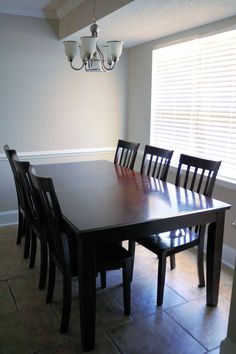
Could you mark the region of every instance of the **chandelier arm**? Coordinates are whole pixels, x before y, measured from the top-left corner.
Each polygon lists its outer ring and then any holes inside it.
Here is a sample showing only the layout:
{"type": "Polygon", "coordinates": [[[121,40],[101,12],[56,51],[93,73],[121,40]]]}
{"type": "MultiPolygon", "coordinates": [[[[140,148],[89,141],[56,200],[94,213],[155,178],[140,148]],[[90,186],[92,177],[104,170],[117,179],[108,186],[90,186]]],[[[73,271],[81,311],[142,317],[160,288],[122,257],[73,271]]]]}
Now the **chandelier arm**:
{"type": "Polygon", "coordinates": [[[101,62],[104,63],[105,59],[104,61],[104,56],[101,50],[97,44],[96,47],[96,48],[101,59],[101,62]]]}
{"type": "Polygon", "coordinates": [[[112,66],[108,67],[106,67],[105,62],[104,56],[101,50],[97,44],[96,48],[101,59],[101,61],[102,67],[104,71],[110,71],[114,69],[116,65],[116,63],[114,60],[112,66]]]}
{"type": "Polygon", "coordinates": [[[102,65],[105,70],[106,71],[110,71],[114,69],[116,65],[116,62],[113,61],[113,63],[110,67],[106,67],[106,66],[103,61],[102,65]]]}
{"type": "Polygon", "coordinates": [[[73,63],[71,62],[73,61],[70,61],[70,65],[73,70],[79,71],[83,69],[85,65],[84,61],[82,65],[82,66],[78,68],[74,67],[73,63]]]}

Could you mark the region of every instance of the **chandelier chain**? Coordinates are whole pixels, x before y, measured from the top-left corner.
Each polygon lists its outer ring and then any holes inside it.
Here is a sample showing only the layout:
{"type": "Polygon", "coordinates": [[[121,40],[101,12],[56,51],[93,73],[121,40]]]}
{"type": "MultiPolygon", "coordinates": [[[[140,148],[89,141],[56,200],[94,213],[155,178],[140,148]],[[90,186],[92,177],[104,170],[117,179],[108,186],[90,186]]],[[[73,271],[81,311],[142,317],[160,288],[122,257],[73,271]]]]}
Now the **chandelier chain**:
{"type": "Polygon", "coordinates": [[[93,22],[96,23],[96,0],[94,0],[93,3],[93,22]]]}

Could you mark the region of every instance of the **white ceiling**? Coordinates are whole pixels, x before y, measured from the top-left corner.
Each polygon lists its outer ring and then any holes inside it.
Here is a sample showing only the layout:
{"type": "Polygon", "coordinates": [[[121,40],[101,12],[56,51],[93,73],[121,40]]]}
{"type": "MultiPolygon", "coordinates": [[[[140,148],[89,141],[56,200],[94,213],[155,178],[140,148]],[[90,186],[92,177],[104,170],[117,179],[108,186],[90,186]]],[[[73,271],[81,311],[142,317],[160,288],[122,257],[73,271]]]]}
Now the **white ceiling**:
{"type": "MultiPolygon", "coordinates": [[[[100,30],[99,35],[103,42],[113,39],[124,40],[127,48],[128,47],[158,38],[163,37],[186,30],[223,19],[236,15],[236,0],[134,0],[134,1],[98,21],[100,30]]],[[[76,6],[83,1],[79,0],[0,0],[0,12],[4,12],[13,13],[17,8],[30,16],[40,12],[50,12],[52,15],[61,17],[62,14],[76,6]]],[[[78,40],[80,36],[89,34],[89,27],[88,27],[69,37],[78,40]]]]}
{"type": "MultiPolygon", "coordinates": [[[[236,15],[236,0],[135,0],[117,11],[98,21],[100,30],[99,35],[103,42],[113,39],[116,40],[124,40],[127,48],[144,42],[163,37],[186,30],[223,19],[236,15]]],[[[78,40],[80,36],[85,35],[89,33],[89,27],[82,30],[70,38],[78,40]]]]}

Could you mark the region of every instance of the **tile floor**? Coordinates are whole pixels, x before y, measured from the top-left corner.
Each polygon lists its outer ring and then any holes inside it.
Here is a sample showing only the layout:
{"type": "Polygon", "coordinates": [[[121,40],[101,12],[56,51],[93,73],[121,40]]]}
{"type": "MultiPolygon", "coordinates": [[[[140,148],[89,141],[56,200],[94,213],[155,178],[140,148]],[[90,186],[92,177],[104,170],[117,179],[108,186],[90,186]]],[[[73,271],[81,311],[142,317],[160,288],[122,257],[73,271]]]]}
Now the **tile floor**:
{"type": "MultiPolygon", "coordinates": [[[[118,353],[131,354],[147,354],[151,353],[160,354],[195,354],[206,353],[219,354],[220,341],[226,337],[229,307],[232,283],[232,270],[222,267],[219,305],[215,308],[209,308],[205,306],[205,288],[197,288],[196,257],[194,252],[187,251],[177,256],[177,268],[173,271],[168,270],[167,274],[164,303],[161,308],[156,308],[156,284],[157,258],[152,253],[137,245],[134,279],[132,285],[132,308],[130,317],[123,316],[121,277],[121,271],[109,272],[106,290],[100,290],[98,281],[97,298],[96,349],[91,353],[108,354],[118,353]]],[[[22,256],[23,247],[15,245],[17,226],[9,226],[0,229],[0,354],[37,354],[65,354],[82,353],[80,334],[77,281],[73,282],[73,297],[72,312],[69,332],[66,336],[59,333],[59,321],[61,310],[61,277],[57,278],[56,289],[53,304],[45,304],[45,290],[38,290],[38,266],[29,270],[27,262],[22,256]]]]}

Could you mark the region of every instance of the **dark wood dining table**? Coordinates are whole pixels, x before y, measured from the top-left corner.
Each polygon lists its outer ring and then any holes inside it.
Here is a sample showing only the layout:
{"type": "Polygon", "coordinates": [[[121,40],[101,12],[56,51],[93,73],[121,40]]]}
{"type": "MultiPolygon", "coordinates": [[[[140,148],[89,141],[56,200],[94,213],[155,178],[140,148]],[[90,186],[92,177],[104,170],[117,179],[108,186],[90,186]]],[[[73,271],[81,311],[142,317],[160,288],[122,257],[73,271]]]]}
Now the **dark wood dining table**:
{"type": "Polygon", "coordinates": [[[82,344],[85,351],[93,350],[95,343],[96,293],[96,242],[104,243],[116,240],[138,239],[144,236],[153,234],[196,225],[210,224],[208,229],[207,250],[206,305],[216,306],[218,301],[219,286],[225,215],[226,210],[230,208],[229,204],[183,189],[172,184],[160,181],[151,177],[143,176],[136,172],[117,166],[107,161],[88,161],[82,162],[49,164],[36,166],[36,170],[39,175],[53,178],[55,187],[65,220],[67,221],[76,236],[76,243],[78,251],[80,316],[82,344]]]}

